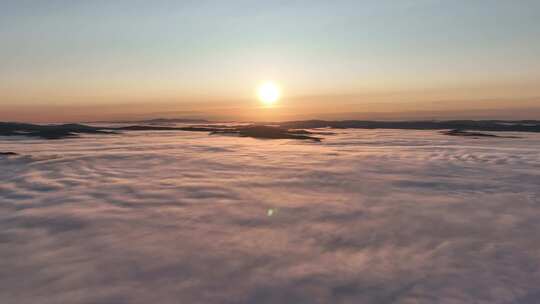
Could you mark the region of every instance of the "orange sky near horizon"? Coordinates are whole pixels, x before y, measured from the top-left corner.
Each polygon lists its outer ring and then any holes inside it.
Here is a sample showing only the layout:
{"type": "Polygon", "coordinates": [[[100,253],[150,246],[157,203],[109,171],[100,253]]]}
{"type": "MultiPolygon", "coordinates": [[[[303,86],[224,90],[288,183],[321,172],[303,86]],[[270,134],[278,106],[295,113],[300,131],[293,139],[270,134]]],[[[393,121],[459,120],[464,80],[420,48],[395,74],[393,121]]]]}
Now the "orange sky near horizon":
{"type": "Polygon", "coordinates": [[[242,120],[259,121],[326,118],[337,119],[423,119],[470,118],[537,119],[540,106],[540,2],[532,0],[508,1],[438,1],[434,0],[394,1],[313,0],[252,2],[244,0],[222,1],[140,1],[116,0],[89,3],[82,1],[4,1],[0,6],[0,121],[59,122],[146,119],[165,117],[196,117],[220,120],[242,120]],[[282,98],[272,107],[262,107],[254,91],[262,81],[274,81],[282,87],[282,98]]]}
{"type": "Polygon", "coordinates": [[[509,92],[501,92],[485,99],[486,94],[481,91],[470,89],[457,94],[442,90],[422,92],[397,92],[382,94],[306,96],[283,96],[274,106],[266,107],[255,97],[243,99],[215,100],[204,98],[183,99],[179,101],[172,97],[155,100],[141,98],[132,100],[114,102],[103,100],[95,103],[45,102],[31,104],[4,104],[0,106],[0,121],[20,121],[45,123],[64,122],[83,122],[117,120],[139,120],[159,118],[195,118],[225,121],[235,120],[242,121],[275,121],[309,119],[350,119],[377,120],[432,119],[537,119],[540,114],[540,99],[533,89],[528,95],[521,91],[522,98],[515,98],[516,94],[509,92]]]}

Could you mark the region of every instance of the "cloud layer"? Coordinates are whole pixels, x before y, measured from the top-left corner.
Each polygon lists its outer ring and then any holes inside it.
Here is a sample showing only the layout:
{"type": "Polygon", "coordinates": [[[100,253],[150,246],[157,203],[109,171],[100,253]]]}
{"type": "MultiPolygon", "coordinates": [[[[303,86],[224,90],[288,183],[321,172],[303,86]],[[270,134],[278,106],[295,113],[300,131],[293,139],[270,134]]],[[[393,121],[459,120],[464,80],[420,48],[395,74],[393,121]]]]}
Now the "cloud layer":
{"type": "Polygon", "coordinates": [[[76,140],[49,141],[0,138],[0,151],[14,151],[21,155],[0,157],[0,303],[385,303],[536,303],[540,301],[540,154],[540,135],[527,134],[521,139],[487,138],[483,139],[453,138],[430,131],[366,130],[344,130],[320,143],[214,136],[185,132],[144,132],[113,136],[85,136],[76,140]]]}

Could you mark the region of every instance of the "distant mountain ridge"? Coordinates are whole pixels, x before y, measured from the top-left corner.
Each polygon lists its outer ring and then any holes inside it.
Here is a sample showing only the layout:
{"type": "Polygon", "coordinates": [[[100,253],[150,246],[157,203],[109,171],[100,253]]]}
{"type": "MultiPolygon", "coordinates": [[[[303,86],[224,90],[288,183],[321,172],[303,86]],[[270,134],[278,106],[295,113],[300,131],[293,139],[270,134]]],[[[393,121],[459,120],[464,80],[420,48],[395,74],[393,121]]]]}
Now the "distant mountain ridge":
{"type": "MultiPolygon", "coordinates": [[[[227,126],[223,125],[201,124],[189,126],[176,126],[137,124],[126,126],[92,126],[81,124],[39,125],[35,124],[11,122],[0,122],[0,136],[21,136],[36,137],[46,139],[59,139],[76,137],[80,134],[118,134],[118,132],[141,131],[178,131],[207,132],[211,134],[236,134],[250,137],[276,139],[304,139],[321,140],[308,135],[313,134],[323,134],[304,130],[308,129],[328,128],[341,129],[390,129],[413,130],[454,130],[446,135],[471,135],[461,131],[521,132],[540,132],[540,121],[534,120],[512,121],[489,120],[481,121],[465,120],[443,121],[360,121],[354,120],[340,121],[306,120],[304,121],[293,121],[277,123],[260,123],[245,125],[233,125],[227,126]]],[[[169,121],[171,120],[159,119],[151,121],[169,121]]]]}
{"type": "Polygon", "coordinates": [[[127,132],[144,131],[178,131],[207,132],[210,134],[233,134],[244,137],[262,138],[271,139],[296,139],[320,141],[320,138],[311,136],[312,132],[301,130],[291,130],[277,127],[253,125],[223,126],[204,125],[194,126],[173,127],[169,126],[135,125],[116,127],[106,127],[90,126],[79,124],[45,125],[39,125],[23,123],[10,123],[0,122],[0,136],[20,136],[35,137],[45,139],[60,139],[76,137],[80,134],[118,134],[123,131],[127,132]]]}
{"type": "Polygon", "coordinates": [[[118,120],[106,121],[102,121],[90,122],[93,123],[127,123],[131,124],[135,123],[140,124],[159,124],[182,123],[211,123],[211,121],[203,119],[191,118],[154,118],[156,119],[136,120],[118,120]]]}
{"type": "Polygon", "coordinates": [[[337,121],[315,120],[305,120],[301,121],[289,121],[276,124],[284,128],[325,128],[348,129],[393,129],[416,130],[443,130],[447,129],[462,130],[484,131],[503,132],[540,132],[540,120],[534,120],[507,121],[501,120],[460,120],[438,121],[371,121],[349,120],[337,121]]]}

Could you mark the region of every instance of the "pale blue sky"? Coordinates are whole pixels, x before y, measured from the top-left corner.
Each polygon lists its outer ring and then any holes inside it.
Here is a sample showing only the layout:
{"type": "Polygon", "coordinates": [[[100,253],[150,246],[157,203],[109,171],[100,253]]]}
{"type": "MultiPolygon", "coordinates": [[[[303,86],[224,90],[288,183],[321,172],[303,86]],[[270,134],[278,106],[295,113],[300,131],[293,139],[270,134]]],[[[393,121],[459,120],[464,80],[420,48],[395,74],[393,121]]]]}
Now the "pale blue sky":
{"type": "Polygon", "coordinates": [[[520,91],[522,86],[529,88],[540,80],[540,1],[527,0],[515,1],[484,0],[454,1],[421,0],[385,1],[201,1],[52,1],[0,0],[0,87],[4,92],[1,102],[31,103],[36,102],[89,102],[85,97],[97,96],[107,101],[135,96],[147,98],[204,96],[230,98],[246,98],[260,81],[270,79],[278,81],[289,95],[319,95],[362,94],[368,92],[449,89],[465,87],[506,87],[520,91]]]}

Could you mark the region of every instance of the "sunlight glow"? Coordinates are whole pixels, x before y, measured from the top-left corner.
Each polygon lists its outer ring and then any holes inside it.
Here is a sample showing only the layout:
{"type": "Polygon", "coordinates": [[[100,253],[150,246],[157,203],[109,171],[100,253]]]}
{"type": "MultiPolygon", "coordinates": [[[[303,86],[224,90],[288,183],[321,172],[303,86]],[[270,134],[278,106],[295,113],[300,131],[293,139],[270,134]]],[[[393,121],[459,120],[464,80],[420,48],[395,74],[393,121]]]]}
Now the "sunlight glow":
{"type": "Polygon", "coordinates": [[[281,91],[279,87],[279,86],[272,82],[266,82],[264,83],[258,87],[257,94],[259,99],[263,104],[267,106],[271,106],[276,103],[279,99],[281,95],[281,91]]]}

